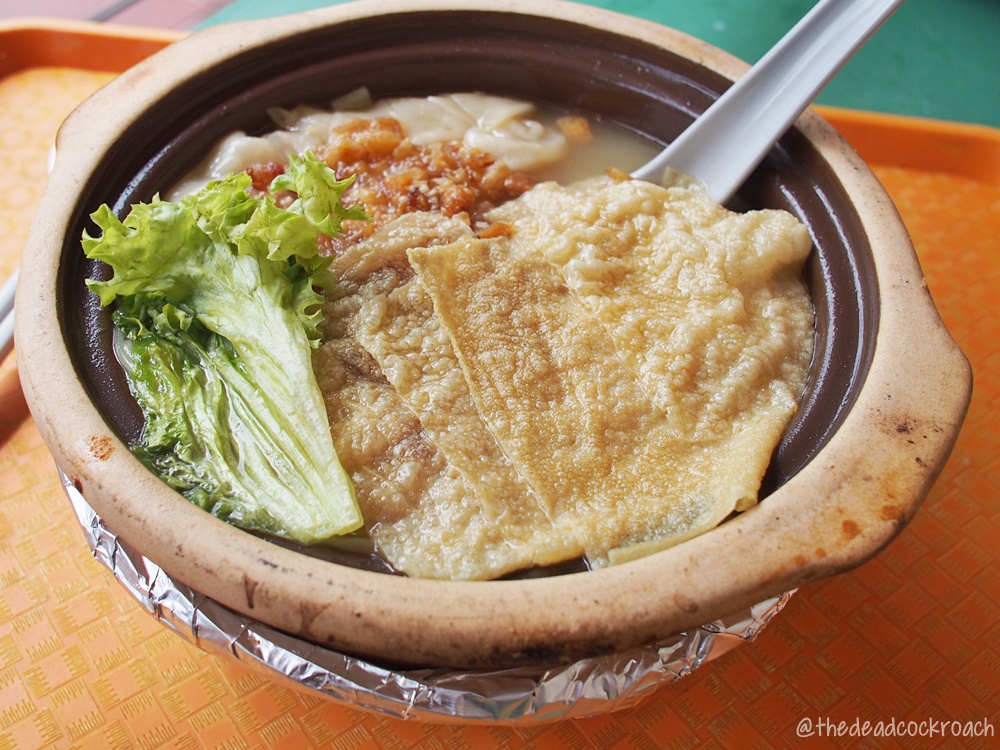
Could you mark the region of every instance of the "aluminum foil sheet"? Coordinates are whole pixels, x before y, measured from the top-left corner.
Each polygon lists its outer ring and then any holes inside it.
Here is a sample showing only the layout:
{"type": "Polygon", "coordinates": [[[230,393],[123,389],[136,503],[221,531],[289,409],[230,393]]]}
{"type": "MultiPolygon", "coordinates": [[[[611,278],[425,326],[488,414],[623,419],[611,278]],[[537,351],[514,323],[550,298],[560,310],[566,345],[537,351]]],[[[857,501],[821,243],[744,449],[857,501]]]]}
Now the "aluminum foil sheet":
{"type": "Polygon", "coordinates": [[[568,664],[489,671],[464,671],[448,669],[396,669],[342,654],[276,630],[225,607],[166,574],[157,565],[129,547],[111,531],[61,470],[61,479],[93,554],[148,612],[187,641],[208,652],[232,658],[254,670],[318,692],[343,703],[398,718],[439,722],[532,724],[561,719],[586,717],[631,707],[658,688],[675,681],[743,643],[750,642],[785,605],[794,591],[763,601],[747,610],[670,638],[659,644],[568,664]]]}

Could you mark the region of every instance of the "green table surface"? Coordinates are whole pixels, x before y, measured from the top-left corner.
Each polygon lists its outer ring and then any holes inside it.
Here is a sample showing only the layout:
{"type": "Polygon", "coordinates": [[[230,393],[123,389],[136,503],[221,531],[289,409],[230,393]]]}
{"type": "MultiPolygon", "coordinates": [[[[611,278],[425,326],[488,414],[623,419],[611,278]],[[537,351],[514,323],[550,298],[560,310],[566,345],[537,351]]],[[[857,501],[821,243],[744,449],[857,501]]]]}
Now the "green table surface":
{"type": "MultiPolygon", "coordinates": [[[[1000,0],[908,0],[836,76],[816,100],[819,104],[1000,127],[1000,0]]],[[[588,4],[651,20],[696,36],[752,64],[812,7],[814,0],[587,0],[588,4]]],[[[328,0],[237,0],[207,20],[202,26],[234,21],[259,19],[339,4],[328,0]]],[[[379,0],[363,0],[377,6],[379,0]]]]}

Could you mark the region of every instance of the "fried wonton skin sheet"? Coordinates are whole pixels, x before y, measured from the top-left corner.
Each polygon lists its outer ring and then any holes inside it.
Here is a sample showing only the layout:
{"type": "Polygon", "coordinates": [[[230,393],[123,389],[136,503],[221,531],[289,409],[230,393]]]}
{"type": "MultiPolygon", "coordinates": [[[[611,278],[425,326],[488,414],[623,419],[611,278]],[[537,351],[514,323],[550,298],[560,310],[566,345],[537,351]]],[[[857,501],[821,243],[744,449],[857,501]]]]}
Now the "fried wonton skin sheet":
{"type": "Polygon", "coordinates": [[[322,378],[338,452],[356,483],[370,535],[393,566],[411,575],[441,578],[492,578],[517,569],[585,555],[595,567],[641,555],[701,533],[755,502],[764,471],[803,387],[811,353],[812,311],[800,270],[811,245],[803,227],[782,211],[733,215],[696,191],[605,179],[583,186],[542,185],[489,214],[505,228],[476,237],[460,220],[403,217],[334,261],[342,288],[328,303],[327,339],[316,356],[330,376],[322,378]]]}
{"type": "Polygon", "coordinates": [[[546,182],[489,214],[492,220],[510,222],[519,239],[534,246],[555,267],[580,302],[606,327],[617,352],[681,435],[709,443],[725,435],[747,418],[784,420],[799,399],[812,356],[813,310],[802,276],[802,267],[813,246],[806,227],[785,210],[760,210],[737,214],[719,205],[699,189],[665,188],[641,180],[602,179],[565,187],[546,182]]]}
{"type": "Polygon", "coordinates": [[[429,298],[415,280],[406,255],[407,248],[443,242],[472,233],[467,224],[431,213],[408,214],[335,259],[332,267],[341,281],[324,309],[324,341],[313,358],[324,394],[336,449],[355,486],[368,532],[378,549],[395,568],[410,575],[433,578],[493,578],[518,569],[551,563],[582,554],[573,542],[552,537],[546,545],[537,540],[552,528],[530,487],[505,458],[469,398],[468,389],[446,334],[440,329],[429,298]]]}

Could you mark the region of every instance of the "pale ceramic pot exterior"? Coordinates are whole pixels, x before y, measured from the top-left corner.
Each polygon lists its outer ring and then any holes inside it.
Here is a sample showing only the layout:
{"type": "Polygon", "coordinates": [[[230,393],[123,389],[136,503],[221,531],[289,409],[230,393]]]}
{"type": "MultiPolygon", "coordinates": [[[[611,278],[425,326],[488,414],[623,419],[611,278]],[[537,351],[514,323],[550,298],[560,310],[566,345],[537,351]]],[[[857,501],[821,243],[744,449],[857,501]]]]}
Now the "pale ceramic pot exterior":
{"type": "MultiPolygon", "coordinates": [[[[26,248],[17,305],[17,359],[24,390],[39,429],[59,465],[112,530],[171,575],[238,612],[327,647],[392,663],[475,668],[564,661],[648,643],[861,563],[882,549],[915,513],[951,450],[970,398],[971,370],[934,310],[902,221],[870,170],[819,116],[806,112],[738,200],[788,207],[807,221],[818,247],[808,275],[818,306],[818,355],[801,414],[778,451],[762,503],[706,534],[651,556],[604,570],[489,582],[415,580],[319,559],[230,527],[191,505],[143,467],[126,446],[137,424],[119,373],[107,358],[107,319],[81,287],[89,272],[78,242],[88,214],[104,201],[119,209],[183,173],[227,127],[260,124],[265,106],[291,104],[318,82],[339,78],[345,88],[369,82],[376,93],[433,93],[436,85],[517,94],[618,118],[665,141],[747,67],[724,53],[670,29],[597,9],[563,2],[403,0],[355,3],[279,19],[214,28],[174,45],[126,73],[82,105],[60,132],[56,165],[26,248]],[[205,96],[229,97],[213,111],[201,115],[205,96]]],[[[322,97],[345,93],[330,82],[322,97]]]]}

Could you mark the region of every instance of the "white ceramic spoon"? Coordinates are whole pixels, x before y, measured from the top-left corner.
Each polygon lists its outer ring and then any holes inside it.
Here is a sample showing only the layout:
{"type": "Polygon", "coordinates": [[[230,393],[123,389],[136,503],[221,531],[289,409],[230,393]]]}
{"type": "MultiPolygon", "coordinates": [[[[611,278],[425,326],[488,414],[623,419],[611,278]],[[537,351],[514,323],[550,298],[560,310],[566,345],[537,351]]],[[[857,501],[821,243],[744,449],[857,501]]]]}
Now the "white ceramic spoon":
{"type": "Polygon", "coordinates": [[[703,183],[714,200],[723,204],[731,197],[774,144],[850,57],[901,4],[904,0],[821,0],[809,13],[674,141],[652,160],[632,173],[633,177],[661,183],[667,174],[676,172],[693,177],[703,183]]]}

